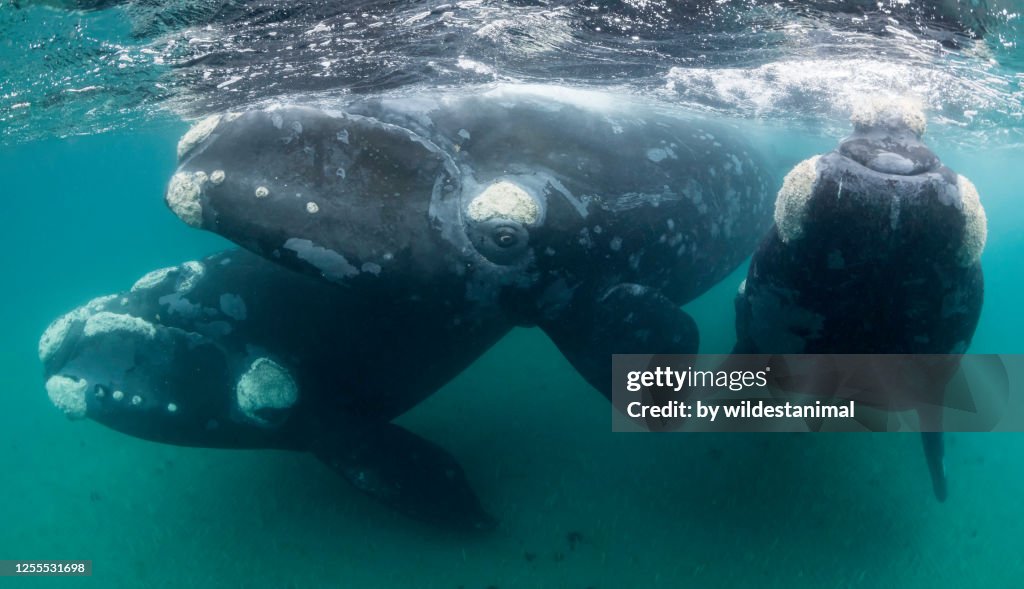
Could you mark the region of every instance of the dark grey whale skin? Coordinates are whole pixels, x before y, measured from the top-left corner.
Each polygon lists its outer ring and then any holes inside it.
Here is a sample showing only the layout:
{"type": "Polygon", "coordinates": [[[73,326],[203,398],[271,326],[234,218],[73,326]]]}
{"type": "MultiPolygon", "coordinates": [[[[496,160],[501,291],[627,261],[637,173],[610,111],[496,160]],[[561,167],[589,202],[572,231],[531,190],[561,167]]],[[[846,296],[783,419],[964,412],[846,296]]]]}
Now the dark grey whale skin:
{"type": "MultiPolygon", "coordinates": [[[[860,126],[833,151],[819,158],[800,236],[786,240],[776,223],[754,253],[744,285],[736,299],[737,343],[734,354],[930,354],[959,355],[967,350],[979,321],[984,292],[981,262],[976,255],[964,258],[964,244],[972,240],[971,209],[981,205],[967,196],[960,179],[921,140],[920,133],[889,118],[886,124],[860,126]]],[[[937,382],[928,399],[907,398],[898,391],[874,402],[892,410],[916,409],[920,417],[924,447],[936,497],[944,502],[948,489],[943,462],[942,411],[946,381],[937,382]]]]}
{"type": "Polygon", "coordinates": [[[169,205],[188,223],[219,234],[267,258],[360,292],[419,296],[439,304],[460,320],[541,326],[591,385],[610,396],[610,354],[657,350],[696,353],[699,338],[693,320],[678,308],[722,279],[745,259],[770,225],[770,179],[753,148],[732,129],[712,122],[663,111],[628,98],[539,87],[502,87],[496,89],[365,100],[346,105],[343,113],[289,106],[222,116],[205,134],[183,144],[177,178],[210,178],[215,172],[224,173],[219,183],[204,181],[184,209],[174,181],[168,192],[169,205]],[[488,219],[472,213],[472,202],[489,188],[504,182],[519,187],[532,203],[532,216],[505,212],[488,219]]]}
{"type": "Polygon", "coordinates": [[[157,283],[101,300],[73,319],[61,344],[44,359],[45,374],[87,381],[85,417],[132,436],[163,443],[216,448],[272,448],[311,452],[358,488],[412,517],[461,529],[489,529],[496,524],[472,491],[461,467],[446,450],[390,422],[456,376],[506,332],[510,325],[496,322],[459,324],[428,302],[397,302],[368,297],[288,270],[243,250],[218,253],[201,261],[204,271],[186,286],[186,266],[176,267],[157,283]],[[268,358],[290,373],[299,394],[296,402],[286,409],[266,408],[252,415],[242,410],[236,392],[237,382],[256,358],[268,358]],[[86,320],[100,311],[142,319],[156,330],[153,338],[125,329],[86,334],[86,320]],[[241,298],[245,312],[225,312],[224,296],[241,298]]]}

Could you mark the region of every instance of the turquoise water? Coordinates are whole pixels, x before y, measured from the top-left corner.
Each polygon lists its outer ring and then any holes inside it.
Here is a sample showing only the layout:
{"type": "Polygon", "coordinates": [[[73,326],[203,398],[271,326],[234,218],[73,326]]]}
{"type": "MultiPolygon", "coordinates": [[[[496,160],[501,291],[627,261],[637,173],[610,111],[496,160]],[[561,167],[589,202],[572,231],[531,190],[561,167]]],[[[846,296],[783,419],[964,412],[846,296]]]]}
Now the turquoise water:
{"type": "MultiPolygon", "coordinates": [[[[510,588],[775,587],[1020,587],[1024,569],[1024,434],[948,434],[949,497],[943,505],[934,500],[917,436],[904,434],[638,435],[611,433],[609,404],[579,377],[540,330],[516,329],[468,369],[399,422],[453,452],[500,528],[486,535],[458,535],[406,519],[355,490],[308,454],[194,449],[144,442],[87,421],[68,421],[47,399],[36,349],[38,337],[53,318],[97,296],[126,289],[143,273],[227,248],[227,241],[187,227],[164,207],[162,194],[175,165],[174,145],[188,126],[179,119],[309,94],[329,100],[348,94],[517,81],[607,87],[737,121],[781,175],[801,159],[830,150],[846,130],[849,107],[868,94],[916,94],[933,117],[926,140],[947,165],[976,183],[988,215],[985,304],[971,352],[1024,353],[1023,272],[1024,82],[1019,1],[987,0],[986,38],[942,44],[918,34],[930,25],[899,12],[906,2],[882,1],[886,12],[861,19],[827,9],[845,2],[716,2],[710,11],[661,0],[610,2],[320,2],[292,12],[272,10],[275,2],[109,2],[117,8],[86,12],[51,9],[95,4],[70,0],[0,2],[0,245],[6,282],[0,298],[0,369],[5,387],[0,422],[0,559],[92,559],[91,579],[0,579],[0,587],[510,588]]],[[[734,341],[733,297],[745,266],[687,308],[700,324],[703,353],[728,352],[734,341]]]]}
{"type": "MultiPolygon", "coordinates": [[[[0,310],[5,333],[0,362],[6,390],[0,420],[0,559],[93,559],[91,579],[2,579],[2,586],[80,587],[579,587],[1016,587],[1024,576],[1024,435],[949,434],[950,499],[943,505],[933,500],[917,436],[897,434],[813,435],[632,435],[611,433],[609,404],[581,380],[539,330],[518,329],[425,403],[400,419],[403,424],[448,448],[461,462],[485,503],[503,522],[497,533],[480,536],[454,535],[401,517],[360,494],[307,455],[268,451],[217,451],[157,445],[121,435],[88,421],[69,422],[47,401],[35,348],[38,336],[54,317],[96,296],[126,288],[144,272],[222,249],[226,242],[186,227],[162,205],[162,191],[174,167],[174,144],[186,127],[182,124],[67,139],[49,139],[0,148],[4,230],[0,235],[6,280],[0,310]]],[[[972,352],[1022,353],[1021,265],[1024,248],[1019,192],[1024,180],[1020,147],[963,150],[934,140],[932,146],[946,164],[975,181],[989,216],[989,241],[985,252],[986,302],[972,352]]],[[[726,352],[732,344],[732,297],[743,269],[688,307],[701,325],[704,352],[726,352]]],[[[780,169],[833,146],[837,136],[750,129],[769,141],[771,156],[780,169]]]]}

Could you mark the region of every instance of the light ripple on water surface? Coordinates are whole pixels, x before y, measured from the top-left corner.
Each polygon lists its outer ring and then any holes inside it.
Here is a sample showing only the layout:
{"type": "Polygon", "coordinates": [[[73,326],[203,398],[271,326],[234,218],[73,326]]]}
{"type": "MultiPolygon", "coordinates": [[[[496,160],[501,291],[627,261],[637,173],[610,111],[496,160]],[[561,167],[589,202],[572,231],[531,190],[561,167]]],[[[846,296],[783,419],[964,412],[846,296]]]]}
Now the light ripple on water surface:
{"type": "Polygon", "coordinates": [[[131,127],[150,119],[188,118],[273,99],[322,94],[329,96],[494,82],[553,82],[576,86],[608,86],[653,95],[667,103],[727,115],[825,127],[830,132],[841,133],[851,105],[867,94],[914,94],[931,110],[932,133],[965,145],[1019,144],[1024,134],[1024,62],[1020,45],[1022,1],[908,3],[904,2],[708,0],[684,3],[648,0],[574,2],[470,0],[449,3],[368,1],[339,3],[201,0],[171,2],[90,0],[0,1],[0,141],[5,143],[131,127]]]}

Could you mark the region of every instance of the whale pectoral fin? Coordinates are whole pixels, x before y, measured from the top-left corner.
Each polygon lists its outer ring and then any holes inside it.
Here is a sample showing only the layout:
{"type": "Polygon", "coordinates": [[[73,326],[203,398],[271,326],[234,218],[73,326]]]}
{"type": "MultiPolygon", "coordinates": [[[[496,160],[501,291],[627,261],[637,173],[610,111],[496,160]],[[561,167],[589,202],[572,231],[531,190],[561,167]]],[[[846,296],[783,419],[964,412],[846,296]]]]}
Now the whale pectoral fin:
{"type": "Polygon", "coordinates": [[[922,439],[925,456],[932,482],[935,495],[939,502],[945,502],[947,495],[947,482],[944,463],[944,441],[942,432],[922,432],[922,439]]]}
{"type": "Polygon", "coordinates": [[[463,530],[490,530],[497,526],[497,521],[485,511],[479,499],[471,487],[462,468],[451,454],[439,446],[395,424],[380,423],[361,430],[358,435],[332,435],[319,440],[310,448],[314,455],[358,489],[407,516],[426,522],[463,530]]]}
{"type": "Polygon", "coordinates": [[[942,412],[940,407],[923,407],[918,410],[924,452],[935,495],[939,502],[944,502],[947,497],[947,482],[945,468],[944,445],[943,433],[941,429],[942,423],[942,412]]]}
{"type": "Polygon", "coordinates": [[[550,323],[541,322],[541,326],[564,355],[585,380],[608,398],[612,398],[612,354],[641,353],[695,354],[699,345],[699,334],[695,321],[677,305],[653,289],[638,284],[619,284],[609,289],[588,307],[571,312],[550,323]]]}

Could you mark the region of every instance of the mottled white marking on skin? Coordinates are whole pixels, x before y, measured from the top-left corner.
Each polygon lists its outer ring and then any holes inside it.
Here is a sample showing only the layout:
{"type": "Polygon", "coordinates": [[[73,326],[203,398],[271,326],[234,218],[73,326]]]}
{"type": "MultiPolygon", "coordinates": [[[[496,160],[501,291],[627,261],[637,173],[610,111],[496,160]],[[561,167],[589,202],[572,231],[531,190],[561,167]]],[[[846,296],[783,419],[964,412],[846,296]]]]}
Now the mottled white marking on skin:
{"type": "Polygon", "coordinates": [[[380,265],[370,262],[365,262],[361,267],[362,272],[367,272],[374,275],[379,275],[382,269],[380,265]]]}
{"type": "Polygon", "coordinates": [[[311,201],[306,204],[306,209],[308,213],[312,214],[316,214],[319,210],[319,206],[314,202],[311,201]]]}
{"type": "Polygon", "coordinates": [[[620,251],[622,246],[622,239],[617,236],[613,237],[609,244],[610,249],[613,251],[620,251]]]}
{"type": "Polygon", "coordinates": [[[247,308],[242,298],[238,295],[229,293],[225,293],[220,296],[219,303],[221,311],[227,316],[238,321],[242,321],[246,319],[247,315],[247,308]]]}
{"type": "Polygon", "coordinates": [[[141,405],[142,401],[141,397],[137,395],[134,395],[131,399],[130,403],[132,404],[130,405],[136,406],[141,405]]]}
{"type": "Polygon", "coordinates": [[[344,144],[349,144],[349,136],[348,131],[343,129],[337,133],[336,137],[338,141],[344,144]]]}
{"type": "Polygon", "coordinates": [[[175,267],[168,267],[149,272],[137,280],[131,288],[131,292],[135,292],[142,290],[150,289],[158,286],[173,272],[178,269],[175,267]]]}
{"type": "Polygon", "coordinates": [[[269,194],[269,189],[264,186],[260,186],[255,189],[255,194],[256,198],[266,198],[269,194]]]}
{"type": "Polygon", "coordinates": [[[315,267],[328,279],[338,280],[357,275],[360,271],[345,259],[342,255],[332,250],[315,245],[310,240],[291,238],[284,243],[284,248],[295,252],[297,257],[307,262],[315,267]]]}
{"type": "Polygon", "coordinates": [[[202,207],[200,201],[202,185],[207,179],[205,173],[178,172],[172,176],[165,195],[165,201],[168,206],[182,221],[193,227],[200,227],[202,223],[202,207]]]}
{"type": "Polygon", "coordinates": [[[647,150],[646,155],[649,160],[655,163],[659,163],[668,157],[666,150],[659,148],[653,148],[647,150]]]}
{"type": "Polygon", "coordinates": [[[194,317],[198,316],[201,309],[200,305],[192,303],[181,292],[175,292],[158,298],[158,304],[167,307],[167,312],[172,315],[176,314],[185,317],[194,317]]]}
{"type": "Polygon", "coordinates": [[[177,147],[177,155],[180,160],[197,145],[203,141],[209,136],[219,123],[221,119],[220,115],[214,115],[204,119],[192,127],[180,140],[177,147]]]}
{"type": "Polygon", "coordinates": [[[536,223],[540,217],[540,209],[535,199],[519,186],[511,182],[505,181],[500,181],[489,186],[469,203],[467,210],[468,217],[477,222],[481,222],[496,218],[512,220],[525,225],[536,223]]]}
{"type": "Polygon", "coordinates": [[[743,295],[745,294],[746,290],[747,280],[743,279],[738,288],[738,294],[742,296],[743,295]]]}
{"type": "Polygon", "coordinates": [[[343,180],[346,179],[347,174],[344,168],[339,167],[336,171],[336,173],[337,177],[343,180]]]}
{"type": "Polygon", "coordinates": [[[226,176],[224,171],[219,169],[213,171],[210,176],[210,182],[215,185],[219,185],[224,181],[226,176]]]}
{"type": "Polygon", "coordinates": [[[465,129],[461,129],[458,133],[459,136],[465,140],[469,140],[471,137],[469,132],[465,129]]]}
{"type": "Polygon", "coordinates": [[[884,127],[892,129],[908,128],[919,137],[925,133],[927,121],[920,102],[910,98],[897,98],[872,96],[866,98],[855,105],[850,119],[857,130],[864,130],[876,127],[884,127]]]}
{"type": "Polygon", "coordinates": [[[281,129],[283,125],[283,116],[279,113],[275,112],[271,114],[271,121],[275,128],[281,129]]]}
{"type": "Polygon", "coordinates": [[[968,266],[978,261],[986,243],[987,237],[987,217],[981,204],[979,195],[976,188],[970,180],[961,175],[958,179],[958,186],[960,190],[963,216],[965,221],[963,243],[959,251],[959,258],[961,266],[968,266]]]}
{"type": "Polygon", "coordinates": [[[806,206],[812,194],[817,178],[817,163],[820,156],[815,156],[798,164],[786,176],[777,197],[775,205],[774,218],[782,242],[788,242],[801,236],[803,232],[803,224],[806,213],[806,206]]]}
{"type": "Polygon", "coordinates": [[[74,419],[80,419],[85,417],[87,408],[86,401],[86,391],[89,383],[85,380],[55,374],[46,381],[45,386],[49,400],[69,418],[74,419]]]}
{"type": "Polygon", "coordinates": [[[738,159],[736,155],[732,154],[728,154],[734,165],[735,171],[737,175],[743,175],[743,167],[742,162],[738,159]]]}
{"type": "Polygon", "coordinates": [[[178,409],[177,405],[174,403],[168,403],[166,407],[168,412],[171,413],[176,413],[178,409]]]}
{"type": "Polygon", "coordinates": [[[119,390],[115,390],[112,394],[112,399],[116,401],[120,401],[124,398],[124,394],[123,392],[119,390]]]}
{"type": "Polygon", "coordinates": [[[156,331],[152,324],[140,318],[127,315],[103,311],[90,316],[86,322],[83,332],[84,336],[91,337],[103,334],[118,332],[127,332],[151,339],[155,337],[156,331]]]}
{"type": "Polygon", "coordinates": [[[895,232],[899,226],[899,222],[901,207],[901,200],[898,194],[893,194],[890,206],[890,229],[895,232]]]}
{"type": "Polygon", "coordinates": [[[257,358],[240,378],[236,386],[236,398],[239,408],[247,417],[260,424],[270,423],[259,415],[259,411],[267,409],[287,409],[293,406],[298,398],[298,388],[290,373],[284,368],[269,358],[257,358]]]}
{"type": "Polygon", "coordinates": [[[584,227],[579,233],[580,237],[577,242],[582,246],[586,248],[592,247],[593,243],[588,228],[584,227]]]}

